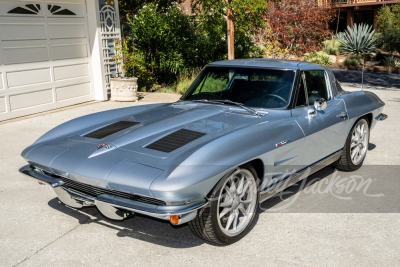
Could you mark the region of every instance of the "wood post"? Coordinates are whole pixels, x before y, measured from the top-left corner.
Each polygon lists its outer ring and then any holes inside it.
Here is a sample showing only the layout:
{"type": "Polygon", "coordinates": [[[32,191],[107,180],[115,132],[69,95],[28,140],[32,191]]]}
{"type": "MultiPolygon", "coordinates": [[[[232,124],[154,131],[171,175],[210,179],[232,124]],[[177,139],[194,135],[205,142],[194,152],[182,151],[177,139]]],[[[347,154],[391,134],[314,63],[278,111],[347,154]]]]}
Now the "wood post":
{"type": "Polygon", "coordinates": [[[227,22],[228,40],[228,59],[230,60],[234,60],[234,26],[233,21],[232,10],[231,9],[227,9],[227,22]]]}

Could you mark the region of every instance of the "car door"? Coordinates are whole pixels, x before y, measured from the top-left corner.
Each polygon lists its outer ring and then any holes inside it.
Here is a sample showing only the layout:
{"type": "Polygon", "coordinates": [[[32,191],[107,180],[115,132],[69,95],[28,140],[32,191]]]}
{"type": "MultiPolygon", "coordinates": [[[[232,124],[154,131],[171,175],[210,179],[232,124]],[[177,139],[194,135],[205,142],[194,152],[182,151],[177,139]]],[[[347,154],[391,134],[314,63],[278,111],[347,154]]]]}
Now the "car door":
{"type": "Polygon", "coordinates": [[[300,80],[295,107],[292,110],[292,115],[302,129],[305,135],[305,139],[303,149],[299,163],[299,169],[309,166],[334,153],[343,148],[345,140],[345,130],[348,119],[345,105],[343,101],[334,98],[329,80],[329,76],[325,70],[302,70],[300,73],[300,80]],[[319,110],[315,112],[314,101],[320,98],[324,98],[327,102],[327,107],[323,110],[319,110]]]}

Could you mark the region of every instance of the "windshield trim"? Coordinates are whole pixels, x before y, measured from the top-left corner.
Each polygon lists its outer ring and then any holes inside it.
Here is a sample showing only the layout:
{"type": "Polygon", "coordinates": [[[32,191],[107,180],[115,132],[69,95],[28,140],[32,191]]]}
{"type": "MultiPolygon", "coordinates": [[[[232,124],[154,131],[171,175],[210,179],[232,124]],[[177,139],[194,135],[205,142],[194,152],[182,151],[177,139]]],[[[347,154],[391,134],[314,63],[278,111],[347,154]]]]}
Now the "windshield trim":
{"type": "MultiPolygon", "coordinates": [[[[220,66],[206,65],[200,72],[197,77],[193,80],[192,84],[201,77],[201,74],[209,68],[236,68],[257,69],[264,69],[273,70],[286,71],[290,71],[294,72],[294,78],[293,80],[289,98],[286,106],[278,108],[270,108],[260,107],[248,106],[253,109],[257,109],[262,110],[267,109],[280,110],[284,110],[291,109],[292,103],[293,101],[294,89],[296,89],[298,73],[298,69],[290,68],[261,67],[247,66],[226,65],[220,66]]],[[[181,97],[178,101],[193,101],[188,99],[183,99],[189,95],[189,90],[187,90],[181,97]]]]}

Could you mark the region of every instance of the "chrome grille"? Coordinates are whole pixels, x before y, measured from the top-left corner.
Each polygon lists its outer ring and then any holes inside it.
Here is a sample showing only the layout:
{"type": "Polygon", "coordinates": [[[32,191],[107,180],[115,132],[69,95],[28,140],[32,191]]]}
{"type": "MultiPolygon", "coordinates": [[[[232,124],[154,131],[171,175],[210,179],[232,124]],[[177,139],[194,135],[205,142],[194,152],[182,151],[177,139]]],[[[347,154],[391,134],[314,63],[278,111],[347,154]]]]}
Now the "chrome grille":
{"type": "Polygon", "coordinates": [[[165,206],[166,204],[164,201],[152,198],[135,195],[132,194],[110,189],[102,188],[86,184],[68,179],[58,175],[53,174],[43,170],[40,170],[45,174],[63,181],[65,184],[65,186],[69,188],[92,197],[97,197],[102,194],[109,194],[129,199],[136,201],[153,205],[158,205],[165,206]]]}

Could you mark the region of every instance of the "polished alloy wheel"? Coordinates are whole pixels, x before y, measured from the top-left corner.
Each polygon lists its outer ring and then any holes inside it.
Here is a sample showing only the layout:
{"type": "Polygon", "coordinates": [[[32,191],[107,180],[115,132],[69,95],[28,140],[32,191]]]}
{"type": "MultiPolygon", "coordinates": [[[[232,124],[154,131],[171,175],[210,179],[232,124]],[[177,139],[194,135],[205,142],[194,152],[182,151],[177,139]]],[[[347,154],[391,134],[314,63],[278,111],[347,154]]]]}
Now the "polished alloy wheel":
{"type": "Polygon", "coordinates": [[[218,221],[222,232],[228,236],[235,236],[241,233],[248,225],[252,221],[253,215],[256,210],[257,202],[257,188],[253,174],[249,171],[245,169],[240,169],[228,178],[222,188],[218,201],[219,219],[218,221]]]}
{"type": "Polygon", "coordinates": [[[367,125],[365,120],[360,120],[354,128],[353,131],[351,139],[350,153],[352,162],[355,166],[361,163],[365,157],[367,152],[368,147],[369,139],[368,125],[367,125]]]}

